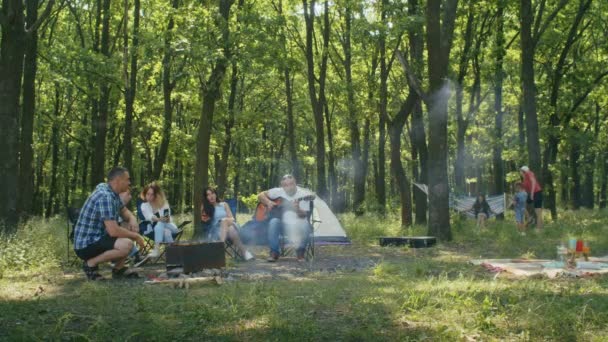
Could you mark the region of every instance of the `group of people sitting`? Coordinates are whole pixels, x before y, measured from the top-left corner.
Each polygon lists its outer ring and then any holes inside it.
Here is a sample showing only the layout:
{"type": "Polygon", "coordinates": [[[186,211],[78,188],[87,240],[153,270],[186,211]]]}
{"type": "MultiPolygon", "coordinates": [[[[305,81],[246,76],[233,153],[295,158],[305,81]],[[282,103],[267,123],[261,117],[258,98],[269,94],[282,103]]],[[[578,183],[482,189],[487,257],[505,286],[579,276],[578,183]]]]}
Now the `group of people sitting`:
{"type": "MultiPolygon", "coordinates": [[[[122,167],[115,167],[107,174],[107,182],[99,184],[85,202],[74,227],[74,249],[77,256],[84,261],[82,268],[88,279],[93,280],[103,279],[99,272],[99,264],[106,262],[113,262],[112,278],[138,277],[137,273],[129,271],[126,262],[128,256],[135,255],[146,246],[144,236],[154,240],[154,246],[147,258],[159,257],[162,243],[172,243],[180,231],[173,221],[170,207],[163,190],[157,183],[151,183],[144,187],[138,199],[138,213],[141,219],[139,224],[136,216],[126,207],[131,200],[130,187],[131,183],[129,171],[122,167]]],[[[269,262],[275,262],[280,256],[280,235],[286,235],[296,246],[297,261],[303,261],[305,248],[309,234],[312,228],[307,219],[311,207],[309,202],[314,195],[297,186],[295,178],[289,174],[281,178],[281,186],[259,193],[258,198],[268,209],[268,238],[270,253],[269,262]]],[[[200,224],[205,232],[204,240],[211,241],[231,242],[245,260],[252,260],[254,256],[241,241],[237,225],[229,205],[219,199],[217,191],[212,186],[205,189],[200,212],[200,224]]]]}

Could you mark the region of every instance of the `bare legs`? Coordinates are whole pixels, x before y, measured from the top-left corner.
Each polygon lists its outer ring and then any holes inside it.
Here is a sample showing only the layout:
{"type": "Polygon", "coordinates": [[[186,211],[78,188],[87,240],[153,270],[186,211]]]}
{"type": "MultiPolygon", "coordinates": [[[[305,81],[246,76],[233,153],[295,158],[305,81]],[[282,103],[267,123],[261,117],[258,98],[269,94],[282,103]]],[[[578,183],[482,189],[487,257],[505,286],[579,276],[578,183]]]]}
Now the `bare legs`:
{"type": "Polygon", "coordinates": [[[225,242],[227,238],[235,245],[242,254],[240,255],[245,255],[247,249],[243,244],[241,240],[238,232],[234,224],[234,220],[231,218],[224,218],[220,223],[220,234],[219,232],[220,241],[225,242]]]}
{"type": "Polygon", "coordinates": [[[90,259],[86,262],[89,267],[93,267],[103,262],[115,261],[115,269],[121,269],[124,265],[126,259],[133,247],[133,241],[127,238],[119,238],[115,241],[114,248],[105,252],[95,257],[90,259]]]}
{"type": "Polygon", "coordinates": [[[480,229],[484,229],[485,227],[486,215],[482,213],[479,213],[477,219],[477,227],[480,229]]]}

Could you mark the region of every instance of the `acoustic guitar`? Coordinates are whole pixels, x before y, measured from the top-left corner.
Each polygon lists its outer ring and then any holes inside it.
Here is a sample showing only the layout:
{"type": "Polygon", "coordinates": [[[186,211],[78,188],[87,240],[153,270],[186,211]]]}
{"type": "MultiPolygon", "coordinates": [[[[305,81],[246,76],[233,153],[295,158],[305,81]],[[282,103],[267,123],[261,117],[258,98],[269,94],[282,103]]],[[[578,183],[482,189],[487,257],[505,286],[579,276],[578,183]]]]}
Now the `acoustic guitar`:
{"type": "Polygon", "coordinates": [[[280,197],[270,200],[277,205],[271,209],[270,209],[265,205],[263,203],[259,202],[255,210],[254,216],[256,221],[263,221],[269,218],[279,217],[280,218],[285,207],[286,203],[293,202],[299,203],[301,201],[309,201],[313,200],[317,197],[313,194],[297,198],[293,201],[280,197]]]}

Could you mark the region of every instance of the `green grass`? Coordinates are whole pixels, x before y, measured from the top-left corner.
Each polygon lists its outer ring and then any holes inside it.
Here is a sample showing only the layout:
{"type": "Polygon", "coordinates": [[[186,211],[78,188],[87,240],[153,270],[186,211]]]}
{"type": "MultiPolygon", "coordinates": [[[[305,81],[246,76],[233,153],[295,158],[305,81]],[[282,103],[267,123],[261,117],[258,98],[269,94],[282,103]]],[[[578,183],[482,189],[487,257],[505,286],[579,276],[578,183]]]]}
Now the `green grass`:
{"type": "Polygon", "coordinates": [[[576,213],[562,212],[558,223],[548,223],[544,232],[521,237],[516,232],[510,218],[505,222],[490,222],[486,231],[477,232],[472,221],[453,220],[454,241],[423,251],[377,247],[377,236],[389,235],[426,234],[423,226],[401,232],[396,215],[385,218],[370,216],[356,218],[349,214],[342,217],[345,228],[354,242],[353,251],[362,254],[371,252],[388,255],[375,267],[361,272],[315,273],[296,281],[236,281],[217,286],[197,286],[188,290],[144,285],[137,282],[86,282],[77,270],[65,276],[59,264],[65,254],[63,219],[35,220],[20,229],[14,237],[0,239],[0,340],[272,340],[355,340],[575,340],[608,341],[608,277],[585,279],[538,279],[515,280],[499,278],[467,263],[470,258],[533,256],[539,258],[554,258],[556,244],[572,236],[590,240],[593,255],[608,255],[608,212],[582,211],[576,213]]]}

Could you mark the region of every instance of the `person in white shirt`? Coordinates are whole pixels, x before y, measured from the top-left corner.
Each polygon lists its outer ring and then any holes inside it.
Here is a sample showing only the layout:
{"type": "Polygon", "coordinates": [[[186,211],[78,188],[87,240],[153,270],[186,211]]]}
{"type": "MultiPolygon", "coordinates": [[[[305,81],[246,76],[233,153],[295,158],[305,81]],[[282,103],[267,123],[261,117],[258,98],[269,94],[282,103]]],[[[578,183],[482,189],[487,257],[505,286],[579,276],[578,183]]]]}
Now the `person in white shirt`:
{"type": "Polygon", "coordinates": [[[314,194],[297,186],[296,180],[292,175],[288,174],[282,177],[280,187],[261,192],[258,196],[259,201],[268,208],[270,219],[268,225],[268,238],[270,251],[270,255],[267,261],[274,262],[278,260],[280,253],[279,235],[284,234],[297,248],[296,253],[298,262],[304,261],[305,248],[308,242],[308,237],[312,228],[307,219],[309,215],[310,207],[310,200],[314,200],[314,194]]]}
{"type": "Polygon", "coordinates": [[[147,223],[147,229],[153,229],[154,233],[154,239],[155,243],[152,251],[148,257],[154,258],[160,255],[159,247],[162,242],[174,242],[173,236],[179,232],[178,228],[173,222],[169,205],[164,193],[161,188],[157,183],[154,182],[147,185],[143,190],[140,196],[145,201],[140,205],[141,213],[147,223]]]}

